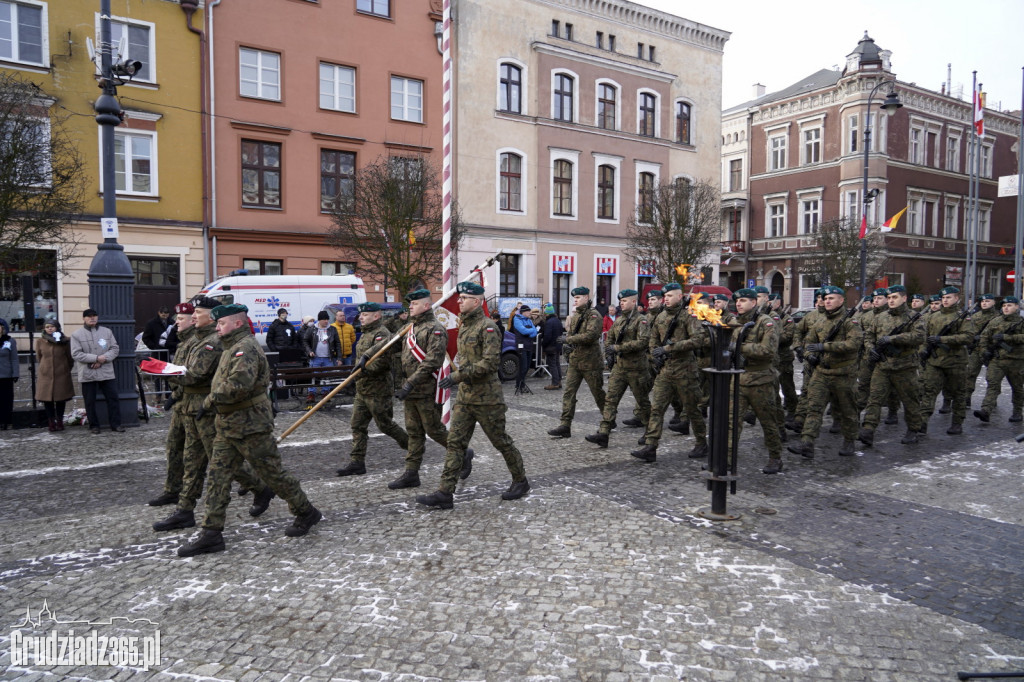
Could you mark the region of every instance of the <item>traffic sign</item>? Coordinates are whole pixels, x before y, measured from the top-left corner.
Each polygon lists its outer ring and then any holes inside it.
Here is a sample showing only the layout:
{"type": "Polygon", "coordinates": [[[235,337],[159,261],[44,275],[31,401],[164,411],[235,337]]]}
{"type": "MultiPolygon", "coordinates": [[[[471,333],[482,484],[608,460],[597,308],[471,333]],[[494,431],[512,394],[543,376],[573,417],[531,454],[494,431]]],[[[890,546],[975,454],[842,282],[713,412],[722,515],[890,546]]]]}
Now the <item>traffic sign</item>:
{"type": "Polygon", "coordinates": [[[756,280],[754,279],[748,279],[747,282],[747,287],[749,288],[753,288],[756,284],[756,280]]]}
{"type": "Polygon", "coordinates": [[[1007,273],[1006,278],[1008,282],[1014,282],[1015,280],[1015,271],[1012,271],[1012,270],[1007,273]]]}

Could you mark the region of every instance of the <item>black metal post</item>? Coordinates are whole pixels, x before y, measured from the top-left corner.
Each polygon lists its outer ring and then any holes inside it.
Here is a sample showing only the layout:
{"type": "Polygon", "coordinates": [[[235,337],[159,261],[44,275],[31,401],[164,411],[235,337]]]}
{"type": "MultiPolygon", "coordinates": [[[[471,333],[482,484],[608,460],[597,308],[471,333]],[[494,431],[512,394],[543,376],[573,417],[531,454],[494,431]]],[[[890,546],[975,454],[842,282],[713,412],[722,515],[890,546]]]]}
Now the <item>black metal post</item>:
{"type": "Polygon", "coordinates": [[[121,123],[121,108],[116,98],[116,86],[113,75],[110,15],[110,0],[100,0],[100,44],[97,49],[101,57],[101,94],[95,102],[96,120],[101,128],[101,148],[103,199],[102,241],[88,271],[89,295],[89,306],[99,311],[101,324],[111,329],[119,347],[119,354],[114,363],[119,401],[119,406],[102,405],[107,409],[120,409],[122,426],[139,426],[137,407],[138,396],[135,385],[134,276],[131,266],[122,246],[117,243],[115,156],[114,127],[121,123]]]}
{"type": "Polygon", "coordinates": [[[708,488],[712,494],[710,510],[700,510],[699,515],[710,520],[725,521],[739,519],[740,515],[727,513],[727,494],[736,492],[736,470],[739,434],[738,423],[738,404],[739,400],[738,377],[744,370],[735,368],[735,354],[730,344],[734,327],[704,324],[711,338],[712,365],[704,370],[710,374],[709,427],[708,431],[709,451],[709,470],[705,472],[708,488]],[[732,446],[730,450],[730,434],[732,434],[732,446]]]}

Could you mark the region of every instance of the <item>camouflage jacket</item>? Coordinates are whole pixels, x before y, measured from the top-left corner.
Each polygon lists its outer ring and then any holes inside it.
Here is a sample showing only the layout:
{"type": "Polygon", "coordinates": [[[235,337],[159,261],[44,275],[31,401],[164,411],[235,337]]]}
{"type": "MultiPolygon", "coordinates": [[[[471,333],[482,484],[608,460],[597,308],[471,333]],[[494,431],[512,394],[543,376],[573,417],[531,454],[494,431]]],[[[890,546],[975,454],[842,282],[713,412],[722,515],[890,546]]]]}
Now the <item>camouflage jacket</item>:
{"type": "MultiPolygon", "coordinates": [[[[940,368],[965,367],[968,359],[968,345],[973,342],[975,331],[973,318],[969,315],[953,326],[951,330],[941,337],[939,346],[935,347],[927,361],[927,365],[940,368]]],[[[961,312],[960,308],[951,307],[947,308],[943,307],[938,311],[927,316],[924,325],[926,337],[937,335],[948,325],[953,322],[961,312]]]]}
{"type": "Polygon", "coordinates": [[[601,371],[605,368],[600,343],[603,327],[603,319],[600,313],[589,302],[577,308],[568,320],[566,344],[570,345],[573,349],[569,357],[569,364],[582,372],[593,371],[601,371]]]}
{"type": "MultiPolygon", "coordinates": [[[[193,325],[186,329],[178,332],[179,344],[171,361],[174,364],[187,366],[186,359],[190,349],[196,342],[195,335],[196,329],[193,325]]],[[[170,376],[166,379],[172,387],[172,396],[176,402],[175,409],[180,409],[180,402],[184,394],[181,381],[181,377],[174,376],[170,376]]]]}
{"type": "Polygon", "coordinates": [[[624,371],[641,370],[646,372],[648,368],[647,352],[649,343],[650,325],[645,315],[635,309],[627,313],[618,315],[606,338],[606,348],[611,345],[615,345],[616,355],[616,367],[624,371]]]}
{"type": "Polygon", "coordinates": [[[191,346],[188,354],[183,363],[187,368],[186,374],[178,379],[185,388],[184,407],[186,414],[194,415],[202,404],[209,392],[212,379],[217,369],[223,349],[214,324],[210,324],[205,327],[193,327],[195,341],[191,346]]]}
{"type": "Polygon", "coordinates": [[[856,373],[858,369],[858,359],[864,343],[864,335],[861,323],[856,314],[843,322],[843,318],[847,312],[846,308],[840,307],[834,311],[821,313],[815,316],[808,325],[802,340],[803,344],[824,343],[824,352],[819,355],[820,361],[814,371],[827,375],[843,376],[856,373]],[[825,340],[839,323],[843,324],[830,342],[825,340]]]}
{"type": "Polygon", "coordinates": [[[888,335],[892,347],[898,352],[892,357],[885,355],[881,361],[875,367],[895,371],[921,366],[918,354],[925,339],[924,325],[920,320],[900,334],[893,336],[889,332],[914,316],[905,303],[895,308],[884,309],[880,313],[876,312],[871,324],[864,327],[864,346],[867,353],[875,349],[878,339],[888,335]]]}
{"type": "Polygon", "coordinates": [[[740,326],[733,329],[733,340],[738,341],[743,325],[753,321],[755,325],[748,330],[739,349],[740,354],[745,360],[744,373],[740,375],[740,386],[757,386],[774,382],[776,373],[772,366],[778,352],[779,334],[779,325],[771,316],[751,311],[736,317],[734,323],[740,326]]]}
{"type": "Polygon", "coordinates": [[[816,321],[818,317],[824,315],[824,307],[816,308],[806,314],[796,325],[791,343],[791,348],[802,348],[804,342],[804,338],[810,328],[816,321]]]}
{"type": "Polygon", "coordinates": [[[980,345],[981,336],[989,323],[1001,316],[1001,311],[996,306],[988,309],[983,309],[971,317],[975,328],[975,336],[969,348],[970,352],[984,352],[980,345]]]}
{"type": "MultiPolygon", "coordinates": [[[[366,395],[376,395],[381,394],[390,396],[394,391],[389,352],[385,352],[380,357],[366,365],[360,372],[355,381],[357,392],[366,395]]],[[[367,354],[371,355],[375,353],[393,337],[393,333],[385,326],[382,320],[378,320],[363,326],[361,335],[355,346],[355,355],[357,359],[367,354]]],[[[394,346],[400,346],[402,341],[395,341],[394,346]]]]}
{"type": "Polygon", "coordinates": [[[1015,313],[1010,315],[1000,315],[987,324],[981,339],[979,347],[984,351],[992,351],[998,359],[1024,360],[1024,325],[1021,324],[1024,319],[1019,314],[1015,313]],[[993,339],[994,334],[1004,334],[1003,343],[1011,347],[1009,351],[993,339]],[[1016,333],[1008,333],[1016,327],[1016,333]]]}
{"type": "Polygon", "coordinates": [[[792,362],[794,358],[792,344],[796,329],[796,324],[793,320],[791,315],[783,311],[778,311],[779,321],[779,340],[778,353],[779,361],[787,364],[792,362]]]}
{"type": "Polygon", "coordinates": [[[651,327],[649,348],[664,347],[667,353],[665,369],[671,372],[696,370],[695,350],[710,344],[706,331],[700,328],[697,318],[686,308],[680,304],[672,307],[664,307],[651,327]],[[670,339],[667,332],[678,312],[678,319],[670,339]]]}
{"type": "Polygon", "coordinates": [[[459,367],[450,376],[459,386],[456,401],[461,404],[488,405],[504,405],[501,384],[497,373],[504,331],[491,319],[483,314],[482,306],[471,312],[461,314],[457,343],[458,347],[459,367]]]}
{"type": "Polygon", "coordinates": [[[401,361],[405,382],[411,385],[412,390],[407,398],[414,399],[435,399],[437,379],[432,375],[442,367],[446,353],[448,337],[446,329],[436,318],[432,310],[428,310],[410,319],[414,326],[397,344],[401,345],[401,361]],[[409,337],[410,333],[425,356],[422,362],[416,358],[409,346],[409,337]]]}
{"type": "Polygon", "coordinates": [[[259,344],[250,332],[248,326],[244,325],[219,338],[223,347],[218,366],[211,382],[209,395],[204,399],[204,408],[217,411],[216,426],[218,437],[243,438],[251,434],[268,433],[273,429],[273,416],[271,403],[267,396],[270,375],[268,362],[259,344]]]}

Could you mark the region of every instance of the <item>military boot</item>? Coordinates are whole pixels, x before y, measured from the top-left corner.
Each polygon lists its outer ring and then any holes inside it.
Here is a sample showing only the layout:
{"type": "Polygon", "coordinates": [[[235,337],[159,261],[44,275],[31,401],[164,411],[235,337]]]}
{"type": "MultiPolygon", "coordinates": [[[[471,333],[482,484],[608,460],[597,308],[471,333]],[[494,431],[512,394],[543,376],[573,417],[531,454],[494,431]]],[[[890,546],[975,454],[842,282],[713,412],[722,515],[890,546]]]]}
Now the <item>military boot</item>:
{"type": "Polygon", "coordinates": [[[598,445],[602,448],[607,448],[609,441],[609,433],[600,433],[586,435],[584,440],[598,445]]]}
{"type": "Polygon", "coordinates": [[[515,500],[524,496],[530,489],[530,485],[527,479],[524,478],[522,481],[513,481],[508,490],[501,494],[501,498],[504,500],[515,500]]]}
{"type": "Polygon", "coordinates": [[[472,462],[475,454],[473,449],[467,447],[464,453],[463,461],[459,477],[460,480],[464,480],[468,478],[472,471],[472,462]]]}
{"type": "Polygon", "coordinates": [[[838,419],[833,419],[829,429],[829,434],[837,434],[841,433],[842,429],[841,430],[841,425],[838,419]]]}
{"type": "Polygon", "coordinates": [[[1024,416],[1022,416],[1022,410],[1018,408],[1013,410],[1008,420],[1010,422],[1020,422],[1024,420],[1024,416]]]}
{"type": "Polygon", "coordinates": [[[657,448],[653,445],[647,444],[640,449],[631,451],[630,455],[647,463],[652,463],[656,461],[656,456],[657,448]]]}
{"type": "Polygon", "coordinates": [[[671,431],[685,435],[690,435],[690,422],[687,420],[682,420],[675,424],[669,424],[668,429],[671,431]]]}
{"type": "Polygon", "coordinates": [[[322,513],[316,508],[311,505],[309,509],[306,513],[296,516],[291,524],[285,531],[285,535],[289,537],[298,537],[306,535],[312,527],[322,519],[322,513]]]}
{"type": "Polygon", "coordinates": [[[405,469],[400,477],[389,483],[387,487],[390,489],[400,489],[416,487],[420,487],[420,479],[417,470],[405,469]]]}
{"type": "Polygon", "coordinates": [[[646,444],[646,437],[645,435],[641,435],[638,440],[637,444],[642,446],[646,444]]]}
{"type": "Polygon", "coordinates": [[[673,416],[669,421],[669,426],[680,423],[681,419],[680,415],[677,413],[673,415],[673,416]]]}
{"type": "Polygon", "coordinates": [[[890,408],[888,410],[886,419],[883,422],[888,425],[893,425],[898,423],[898,409],[896,410],[890,408]]]}
{"type": "Polygon", "coordinates": [[[175,512],[164,520],[155,522],[152,526],[155,531],[164,531],[194,527],[196,524],[193,511],[177,509],[175,512]]]}
{"type": "Polygon", "coordinates": [[[749,411],[744,414],[742,418],[745,423],[749,425],[754,425],[756,421],[756,417],[753,411],[749,411]]]}
{"type": "Polygon", "coordinates": [[[624,426],[631,428],[636,428],[644,426],[643,422],[640,419],[633,417],[626,419],[622,422],[624,426]]]}
{"type": "Polygon", "coordinates": [[[439,490],[428,495],[420,495],[416,497],[416,502],[429,507],[435,507],[441,509],[453,509],[453,495],[439,490]]]}
{"type": "Polygon", "coordinates": [[[179,497],[179,493],[173,493],[165,492],[157,497],[152,499],[148,502],[148,506],[163,506],[177,503],[179,497]]]}
{"type": "Polygon", "coordinates": [[[949,435],[961,435],[963,432],[962,425],[959,423],[954,423],[947,429],[946,433],[949,435]]]}
{"type": "Polygon", "coordinates": [[[696,443],[694,447],[688,455],[688,458],[695,459],[706,458],[709,452],[709,448],[706,441],[700,442],[700,441],[696,443]]]}
{"type": "Polygon", "coordinates": [[[974,416],[980,420],[985,423],[990,423],[990,414],[988,410],[982,408],[973,412],[974,416]]]}
{"type": "Polygon", "coordinates": [[[250,516],[257,517],[264,513],[268,508],[272,499],[275,497],[275,494],[269,486],[264,486],[263,490],[254,494],[253,503],[249,510],[250,516]]]}
{"type": "Polygon", "coordinates": [[[864,444],[869,447],[873,445],[874,437],[874,430],[866,427],[860,429],[858,436],[858,440],[864,444]]]}
{"type": "Polygon", "coordinates": [[[921,426],[918,432],[919,434],[923,436],[927,434],[928,426],[928,422],[924,421],[921,426]]]}
{"type": "Polygon", "coordinates": [[[915,444],[920,442],[920,435],[918,432],[908,429],[901,441],[902,444],[915,444]]]}
{"type": "Polygon", "coordinates": [[[948,398],[944,398],[942,405],[939,410],[939,414],[949,414],[951,411],[951,402],[948,398]]]}
{"type": "Polygon", "coordinates": [[[548,435],[557,438],[571,438],[571,427],[568,425],[560,425],[555,428],[548,431],[548,435]]]}
{"type": "Polygon", "coordinates": [[[179,557],[192,557],[200,554],[213,553],[224,551],[225,545],[221,531],[204,529],[196,536],[192,540],[178,548],[177,553],[179,557]]]}
{"type": "Polygon", "coordinates": [[[838,450],[838,455],[843,456],[852,456],[856,454],[855,445],[853,440],[844,439],[842,446],[838,450]]]}
{"type": "Polygon", "coordinates": [[[781,458],[777,458],[771,457],[766,465],[761,471],[765,474],[777,474],[783,470],[783,463],[781,458]]]}
{"type": "Polygon", "coordinates": [[[787,446],[788,450],[793,453],[809,459],[814,459],[814,443],[812,439],[802,438],[800,441],[792,445],[787,446]]]}
{"type": "Polygon", "coordinates": [[[365,462],[362,460],[351,460],[347,466],[340,468],[336,471],[337,476],[342,477],[357,475],[364,475],[366,472],[365,462]]]}

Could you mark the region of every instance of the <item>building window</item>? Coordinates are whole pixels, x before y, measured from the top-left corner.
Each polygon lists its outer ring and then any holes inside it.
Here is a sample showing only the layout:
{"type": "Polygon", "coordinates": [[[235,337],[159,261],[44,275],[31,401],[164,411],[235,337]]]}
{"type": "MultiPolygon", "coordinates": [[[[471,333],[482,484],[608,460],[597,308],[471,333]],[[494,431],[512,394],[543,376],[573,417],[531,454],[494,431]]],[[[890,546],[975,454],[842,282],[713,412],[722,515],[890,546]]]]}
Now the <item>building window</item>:
{"type": "Polygon", "coordinates": [[[557,38],[560,34],[560,24],[559,20],[552,20],[551,35],[557,38]]]}
{"type": "Polygon", "coordinates": [[[245,258],[243,261],[243,268],[247,270],[250,275],[283,275],[283,261],[279,260],[265,259],[253,259],[245,258]]]}
{"type": "Polygon", "coordinates": [[[803,131],[804,135],[804,164],[810,164],[820,163],[821,159],[821,128],[814,128],[803,131]]]}
{"type": "Polygon", "coordinates": [[[676,103],[676,142],[687,145],[691,144],[691,108],[689,104],[680,101],[676,103]]]}
{"type": "Polygon", "coordinates": [[[156,173],[156,147],[154,135],[145,133],[126,133],[115,130],[114,146],[115,150],[114,162],[115,166],[115,186],[118,193],[142,195],[153,195],[157,194],[156,173]]]}
{"type": "Polygon", "coordinates": [[[561,216],[572,216],[573,163],[565,160],[556,160],[554,166],[553,201],[553,214],[561,216]]]}
{"type": "Polygon", "coordinates": [[[782,170],[786,168],[786,148],[788,139],[786,135],[773,136],[769,138],[770,148],[770,170],[782,170]]]}
{"type": "Polygon", "coordinates": [[[945,205],[944,220],[944,226],[943,235],[945,238],[954,239],[958,239],[958,219],[959,203],[948,203],[945,205]]]}
{"type": "Polygon", "coordinates": [[[978,224],[977,237],[980,242],[991,242],[990,228],[991,224],[990,218],[991,212],[990,208],[979,208],[977,215],[978,224]]]}
{"type": "Polygon", "coordinates": [[[556,74],[553,105],[553,118],[557,120],[568,121],[573,121],[574,97],[574,78],[565,74],[556,74]]]}
{"type": "Polygon", "coordinates": [[[351,211],[354,205],[355,183],[355,167],[356,157],[355,153],[330,150],[321,150],[321,212],[328,212],[338,210],[351,211]]]}
{"type": "Polygon", "coordinates": [[[46,25],[46,5],[42,4],[15,2],[0,2],[0,59],[45,66],[44,57],[47,36],[46,25]]]}
{"type": "Polygon", "coordinates": [[[946,148],[946,170],[958,173],[960,172],[960,137],[948,137],[946,148]]]}
{"type": "Polygon", "coordinates": [[[514,113],[521,113],[521,70],[518,66],[507,63],[502,63],[500,69],[500,97],[499,110],[514,113]]]}
{"type": "Polygon", "coordinates": [[[247,48],[240,48],[239,52],[240,68],[240,92],[241,96],[280,101],[280,55],[277,53],[247,48]]]}
{"type": "Polygon", "coordinates": [[[573,41],[573,24],[569,23],[565,23],[565,39],[569,41],[573,41]]]}
{"type": "Polygon", "coordinates": [[[801,224],[801,232],[804,234],[813,234],[817,232],[820,221],[820,199],[809,199],[801,201],[801,211],[802,215],[801,224]]]}
{"type": "Polygon", "coordinates": [[[981,147],[981,161],[979,170],[982,177],[991,178],[992,176],[992,153],[993,145],[990,143],[984,142],[981,147]]]}
{"type": "Polygon", "coordinates": [[[644,44],[642,43],[638,43],[637,48],[637,58],[639,59],[643,59],[644,53],[644,44]]]}
{"type": "Polygon", "coordinates": [[[923,164],[925,160],[924,130],[918,128],[910,128],[909,162],[917,164],[923,164]]]}
{"type": "Polygon", "coordinates": [[[859,122],[858,115],[854,114],[848,117],[848,149],[849,153],[857,153],[859,142],[859,122]]]}
{"type": "Polygon", "coordinates": [[[332,261],[321,261],[321,275],[328,276],[354,274],[356,269],[354,262],[332,261]]]}
{"type": "Polygon", "coordinates": [[[615,220],[615,210],[616,191],[615,184],[615,168],[610,165],[601,165],[598,169],[598,218],[610,220],[615,220]]]}
{"type": "Polygon", "coordinates": [[[241,143],[242,191],[242,206],[279,208],[281,204],[281,144],[243,139],[241,143]]]}
{"type": "Polygon", "coordinates": [[[596,34],[596,47],[599,49],[604,49],[604,36],[603,32],[598,31],[596,34]]]}
{"type": "MultiPolygon", "coordinates": [[[[142,65],[132,78],[133,81],[153,82],[155,73],[155,54],[152,48],[153,44],[152,35],[153,24],[113,19],[111,23],[111,41],[114,46],[120,45],[123,39],[126,47],[126,53],[120,53],[120,61],[139,61],[142,65]]],[[[0,27],[3,23],[3,10],[0,8],[0,27]]],[[[0,28],[0,36],[4,30],[0,28]]],[[[0,37],[0,45],[4,41],[0,37]]]]}
{"type": "Polygon", "coordinates": [[[649,137],[654,137],[656,133],[656,97],[650,93],[641,93],[639,100],[638,134],[649,137]]]}
{"type": "Polygon", "coordinates": [[[556,274],[553,274],[553,284],[552,291],[553,303],[557,314],[564,319],[569,315],[569,310],[572,300],[570,296],[571,281],[572,275],[568,274],[556,274]]]}
{"type": "Polygon", "coordinates": [[[377,16],[390,18],[390,0],[357,0],[356,7],[357,11],[377,16]]]}
{"type": "Polygon", "coordinates": [[[513,297],[519,295],[519,266],[520,256],[513,254],[503,254],[498,258],[499,266],[499,296],[506,297],[513,297]]]}
{"type": "Polygon", "coordinates": [[[512,153],[502,153],[500,157],[500,186],[499,190],[501,210],[516,211],[522,211],[521,188],[521,171],[522,159],[519,155],[512,153]]]}
{"type": "Polygon", "coordinates": [[[419,123],[423,123],[423,81],[393,76],[391,76],[391,119],[419,123]]]}
{"type": "Polygon", "coordinates": [[[654,219],[655,187],[655,177],[653,173],[647,172],[642,172],[639,174],[638,193],[638,205],[637,209],[638,221],[642,223],[648,224],[652,223],[654,219]]]}
{"type": "Polygon", "coordinates": [[[130,257],[130,263],[135,279],[135,285],[143,287],[178,287],[180,279],[180,265],[178,259],[174,258],[170,259],[138,257],[130,257]]]}
{"type": "Polygon", "coordinates": [[[768,205],[768,237],[783,237],[786,233],[786,205],[782,203],[768,205]]]}
{"type": "Polygon", "coordinates": [[[856,191],[849,191],[844,194],[845,208],[844,216],[848,218],[855,218],[860,217],[860,213],[858,209],[859,197],[859,193],[856,191]]]}
{"type": "Polygon", "coordinates": [[[616,130],[616,122],[617,88],[608,84],[600,84],[598,88],[598,118],[597,123],[599,128],[610,130],[616,130]]]}
{"type": "Polygon", "coordinates": [[[907,210],[907,234],[920,235],[924,235],[923,222],[921,212],[921,199],[908,199],[907,210]]]}
{"type": "Polygon", "coordinates": [[[743,212],[739,209],[730,209],[727,216],[727,222],[726,241],[742,241],[742,218],[743,212]]]}
{"type": "Polygon", "coordinates": [[[356,72],[354,68],[339,66],[320,62],[319,69],[320,99],[320,108],[352,113],[356,112],[355,103],[355,78],[356,72]]]}
{"type": "Polygon", "coordinates": [[[735,159],[729,161],[729,179],[728,183],[729,191],[737,191],[742,190],[742,159],[735,159]]]}
{"type": "MultiPolygon", "coordinates": [[[[409,201],[409,195],[414,191],[423,192],[423,161],[419,158],[394,156],[388,159],[389,169],[392,177],[398,179],[403,186],[403,201],[409,201]]],[[[423,197],[419,196],[412,212],[413,217],[421,218],[423,210],[423,197]]]]}
{"type": "Polygon", "coordinates": [[[608,50],[614,52],[616,48],[616,36],[612,34],[609,34],[608,39],[608,50]]]}
{"type": "Polygon", "coordinates": [[[655,60],[655,46],[648,46],[648,57],[649,61],[654,62],[655,60]]]}

